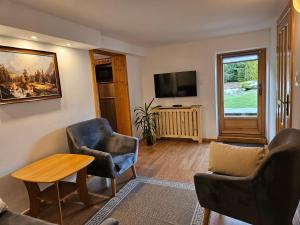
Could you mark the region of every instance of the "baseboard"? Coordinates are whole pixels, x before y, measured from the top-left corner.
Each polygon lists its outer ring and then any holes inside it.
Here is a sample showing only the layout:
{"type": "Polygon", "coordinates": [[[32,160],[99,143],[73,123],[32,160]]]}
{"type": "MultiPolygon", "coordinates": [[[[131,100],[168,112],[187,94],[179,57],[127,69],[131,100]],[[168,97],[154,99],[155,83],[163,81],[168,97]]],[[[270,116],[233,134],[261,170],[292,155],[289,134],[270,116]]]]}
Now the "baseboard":
{"type": "Polygon", "coordinates": [[[253,137],[237,136],[222,135],[218,136],[218,141],[224,142],[222,141],[229,142],[234,142],[245,143],[249,143],[256,144],[254,143],[261,144],[267,144],[267,141],[265,137],[253,137]]]}
{"type": "Polygon", "coordinates": [[[25,210],[20,213],[20,214],[24,215],[29,212],[29,208],[25,210]]]}
{"type": "Polygon", "coordinates": [[[203,138],[202,141],[204,143],[209,143],[217,141],[219,141],[215,138],[203,138]]]}

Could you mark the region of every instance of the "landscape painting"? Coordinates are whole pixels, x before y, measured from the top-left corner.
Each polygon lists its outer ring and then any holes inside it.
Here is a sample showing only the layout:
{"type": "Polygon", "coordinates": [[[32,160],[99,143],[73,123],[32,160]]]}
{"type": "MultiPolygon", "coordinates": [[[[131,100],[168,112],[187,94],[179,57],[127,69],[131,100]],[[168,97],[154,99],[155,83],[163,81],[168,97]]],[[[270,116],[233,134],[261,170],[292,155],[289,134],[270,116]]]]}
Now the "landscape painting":
{"type": "Polygon", "coordinates": [[[4,104],[28,101],[57,98],[62,98],[59,76],[56,54],[51,52],[22,49],[0,46],[0,104],[4,104]]]}

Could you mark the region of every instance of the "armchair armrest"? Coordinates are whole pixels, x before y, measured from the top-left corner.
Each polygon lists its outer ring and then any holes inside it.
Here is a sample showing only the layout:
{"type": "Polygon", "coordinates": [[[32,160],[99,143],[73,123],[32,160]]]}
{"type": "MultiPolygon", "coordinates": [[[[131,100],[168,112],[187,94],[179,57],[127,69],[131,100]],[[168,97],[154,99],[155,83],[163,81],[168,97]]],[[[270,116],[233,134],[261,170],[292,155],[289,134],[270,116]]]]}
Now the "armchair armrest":
{"type": "Polygon", "coordinates": [[[110,137],[108,141],[107,150],[108,152],[117,153],[132,153],[137,154],[138,152],[138,146],[139,140],[138,138],[124,135],[114,132],[112,136],[110,137]]]}
{"type": "Polygon", "coordinates": [[[81,154],[90,155],[90,156],[94,156],[95,158],[94,162],[97,164],[100,164],[108,168],[114,168],[115,166],[113,162],[112,157],[109,153],[97,150],[91,149],[85,146],[81,146],[83,147],[80,147],[81,154]]]}
{"type": "Polygon", "coordinates": [[[249,210],[255,213],[255,196],[253,190],[253,177],[235,177],[213,174],[198,173],[194,176],[194,180],[198,199],[202,207],[224,214],[237,218],[245,211],[249,210]]]}
{"type": "Polygon", "coordinates": [[[112,218],[109,218],[107,219],[103,222],[99,225],[117,225],[120,223],[118,221],[112,218]]]}

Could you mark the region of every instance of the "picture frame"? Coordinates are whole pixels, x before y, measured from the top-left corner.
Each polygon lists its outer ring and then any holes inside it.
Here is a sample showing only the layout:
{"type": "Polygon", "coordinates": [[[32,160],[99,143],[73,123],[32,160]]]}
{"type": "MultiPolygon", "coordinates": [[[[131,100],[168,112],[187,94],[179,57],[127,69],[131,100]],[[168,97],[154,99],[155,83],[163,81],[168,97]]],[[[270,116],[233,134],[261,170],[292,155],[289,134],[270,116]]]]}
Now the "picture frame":
{"type": "Polygon", "coordinates": [[[3,46],[0,46],[0,105],[7,104],[18,103],[32,101],[45,100],[49,99],[62,98],[62,94],[58,66],[56,53],[44,51],[19,48],[3,46]]]}

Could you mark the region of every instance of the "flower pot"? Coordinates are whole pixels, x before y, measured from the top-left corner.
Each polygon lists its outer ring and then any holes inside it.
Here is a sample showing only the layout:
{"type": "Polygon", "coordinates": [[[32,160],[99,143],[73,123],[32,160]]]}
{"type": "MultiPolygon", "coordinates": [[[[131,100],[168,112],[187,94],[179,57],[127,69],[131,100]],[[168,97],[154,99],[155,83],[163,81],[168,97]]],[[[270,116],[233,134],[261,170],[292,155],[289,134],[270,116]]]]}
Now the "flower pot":
{"type": "Polygon", "coordinates": [[[148,146],[150,146],[154,144],[154,139],[152,135],[146,137],[146,142],[148,146]]]}

